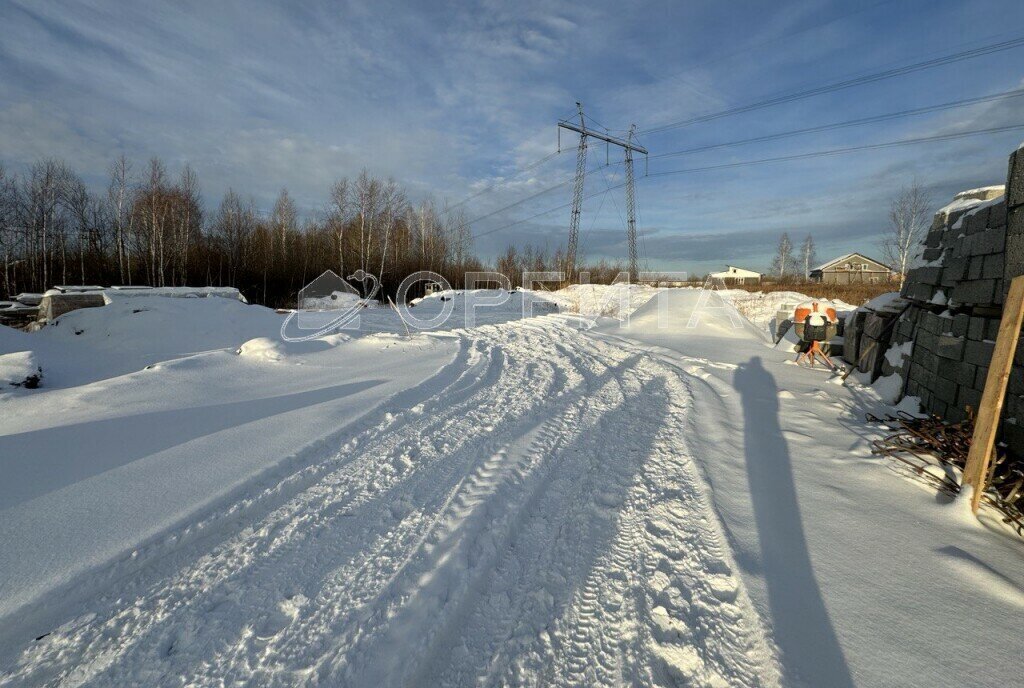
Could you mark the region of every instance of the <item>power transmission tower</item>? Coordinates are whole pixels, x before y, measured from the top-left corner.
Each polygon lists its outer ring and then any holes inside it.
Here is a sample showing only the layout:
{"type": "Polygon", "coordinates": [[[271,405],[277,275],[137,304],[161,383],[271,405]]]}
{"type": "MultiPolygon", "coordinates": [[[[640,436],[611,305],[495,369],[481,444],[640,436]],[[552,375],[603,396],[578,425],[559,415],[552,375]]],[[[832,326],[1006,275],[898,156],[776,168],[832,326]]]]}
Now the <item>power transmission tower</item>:
{"type": "Polygon", "coordinates": [[[627,141],[587,128],[581,103],[577,102],[577,110],[580,122],[578,125],[563,119],[558,122],[558,128],[570,130],[579,134],[580,140],[577,155],[577,162],[570,222],[567,258],[566,279],[571,281],[575,272],[579,233],[579,225],[582,206],[586,161],[587,139],[591,137],[603,141],[607,144],[619,146],[624,149],[627,182],[626,187],[628,211],[627,235],[629,247],[629,260],[630,280],[636,280],[638,273],[635,216],[635,194],[632,155],[634,151],[647,156],[647,149],[632,142],[636,126],[632,125],[627,141]]]}
{"type": "MultiPolygon", "coordinates": [[[[635,210],[635,189],[632,148],[626,146],[625,151],[626,194],[627,210],[627,229],[629,272],[630,282],[635,283],[638,279],[638,269],[637,240],[635,210]]],[[[636,127],[634,123],[630,129],[627,142],[631,143],[636,127]]]]}
{"type": "Polygon", "coordinates": [[[566,281],[572,282],[576,264],[576,257],[578,245],[580,216],[582,207],[587,151],[587,132],[581,102],[576,102],[580,123],[580,138],[577,153],[576,170],[574,184],[568,246],[566,261],[566,281]]]}

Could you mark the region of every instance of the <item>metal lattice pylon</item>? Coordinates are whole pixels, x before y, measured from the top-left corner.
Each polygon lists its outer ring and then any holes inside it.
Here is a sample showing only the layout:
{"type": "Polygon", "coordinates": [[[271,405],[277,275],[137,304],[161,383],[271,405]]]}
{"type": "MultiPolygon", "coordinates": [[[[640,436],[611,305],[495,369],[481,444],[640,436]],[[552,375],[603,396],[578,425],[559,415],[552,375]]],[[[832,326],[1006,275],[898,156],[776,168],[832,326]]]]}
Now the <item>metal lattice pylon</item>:
{"type": "Polygon", "coordinates": [[[577,102],[581,130],[577,154],[576,170],[575,174],[566,263],[565,278],[567,282],[571,282],[575,271],[579,236],[579,228],[582,206],[587,154],[587,136],[581,103],[577,102]]]}
{"type": "Polygon", "coordinates": [[[565,275],[566,280],[571,281],[575,275],[579,237],[579,228],[582,206],[587,153],[587,138],[595,138],[608,144],[622,147],[625,152],[626,189],[628,216],[627,229],[629,269],[631,282],[638,279],[638,254],[635,209],[635,184],[633,166],[633,151],[648,155],[647,149],[632,142],[636,128],[635,123],[630,129],[628,138],[624,140],[586,127],[582,105],[576,102],[579,121],[578,125],[562,119],[558,123],[559,130],[564,129],[578,133],[580,138],[577,156],[577,163],[574,184],[565,275]]]}
{"type": "MultiPolygon", "coordinates": [[[[635,284],[638,280],[638,257],[635,206],[635,187],[632,148],[627,146],[625,150],[626,201],[627,207],[627,230],[629,273],[630,281],[635,284]]],[[[634,123],[631,127],[627,141],[631,143],[636,127],[634,123]]]]}

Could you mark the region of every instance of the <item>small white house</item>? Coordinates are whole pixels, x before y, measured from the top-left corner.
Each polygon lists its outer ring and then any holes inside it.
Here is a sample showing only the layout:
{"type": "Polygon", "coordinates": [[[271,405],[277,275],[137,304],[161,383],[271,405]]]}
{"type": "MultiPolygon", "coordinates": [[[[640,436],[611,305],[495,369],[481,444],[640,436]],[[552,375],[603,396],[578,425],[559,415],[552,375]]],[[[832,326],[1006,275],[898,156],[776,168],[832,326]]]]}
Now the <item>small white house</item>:
{"type": "Polygon", "coordinates": [[[741,268],[734,266],[728,265],[725,271],[710,273],[709,277],[715,279],[719,279],[728,284],[759,284],[762,276],[761,273],[741,268]]]}

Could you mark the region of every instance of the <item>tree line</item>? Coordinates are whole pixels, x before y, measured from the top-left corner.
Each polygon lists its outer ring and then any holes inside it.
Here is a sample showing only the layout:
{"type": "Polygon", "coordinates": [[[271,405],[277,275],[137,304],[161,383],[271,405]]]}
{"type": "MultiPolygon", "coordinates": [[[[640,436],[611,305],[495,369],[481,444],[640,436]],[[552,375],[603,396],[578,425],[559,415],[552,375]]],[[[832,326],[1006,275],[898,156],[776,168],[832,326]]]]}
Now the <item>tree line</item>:
{"type": "Polygon", "coordinates": [[[462,211],[447,212],[429,199],[413,204],[402,187],[392,179],[379,179],[364,171],[354,179],[341,179],[332,186],[325,208],[318,216],[301,221],[295,202],[283,188],[269,213],[260,212],[253,201],[230,189],[211,213],[204,207],[198,176],[187,164],[178,174],[171,174],[161,159],[153,158],[138,173],[123,156],[109,168],[109,183],[104,193],[92,193],[78,175],[59,159],[36,162],[21,176],[9,174],[0,166],[0,254],[3,290],[8,294],[42,291],[58,284],[109,284],[161,286],[205,285],[238,287],[251,301],[274,306],[291,304],[298,289],[328,268],[345,277],[360,268],[378,276],[385,292],[392,291],[406,274],[419,270],[433,270],[460,286],[463,272],[484,269],[473,253],[469,226],[462,211]]]}
{"type": "MultiPolygon", "coordinates": [[[[252,200],[230,188],[212,211],[205,206],[197,173],[188,165],[173,174],[159,158],[152,158],[138,170],[122,155],[107,170],[108,185],[101,192],[92,191],[66,163],[53,159],[36,162],[22,175],[9,174],[0,164],[0,256],[3,290],[9,297],[21,292],[40,292],[59,284],[237,287],[251,302],[277,307],[293,305],[298,289],[329,268],[345,278],[360,268],[379,277],[382,296],[394,294],[402,278],[425,269],[442,275],[454,288],[462,287],[465,272],[498,270],[519,287],[523,270],[546,271],[565,269],[564,251],[510,246],[491,268],[473,253],[471,228],[462,209],[449,209],[429,198],[415,203],[395,180],[378,178],[364,171],[353,179],[344,178],[334,183],[321,211],[303,220],[288,190],[283,188],[269,212],[260,212],[252,200]]],[[[590,272],[590,282],[609,282],[625,267],[603,261],[577,270],[590,272]]]]}

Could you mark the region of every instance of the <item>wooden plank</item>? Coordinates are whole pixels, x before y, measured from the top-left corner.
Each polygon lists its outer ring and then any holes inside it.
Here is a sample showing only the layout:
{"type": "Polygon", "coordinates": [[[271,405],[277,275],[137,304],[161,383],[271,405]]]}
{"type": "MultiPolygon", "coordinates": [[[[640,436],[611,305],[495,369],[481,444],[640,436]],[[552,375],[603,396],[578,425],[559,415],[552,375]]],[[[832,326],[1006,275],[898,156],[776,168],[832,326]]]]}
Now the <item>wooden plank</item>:
{"type": "Polygon", "coordinates": [[[971,507],[976,514],[985,488],[984,482],[987,475],[1006,391],[1024,315],[1024,275],[1013,278],[1003,310],[1002,318],[977,415],[971,444],[963,476],[963,484],[973,486],[971,507]]]}

